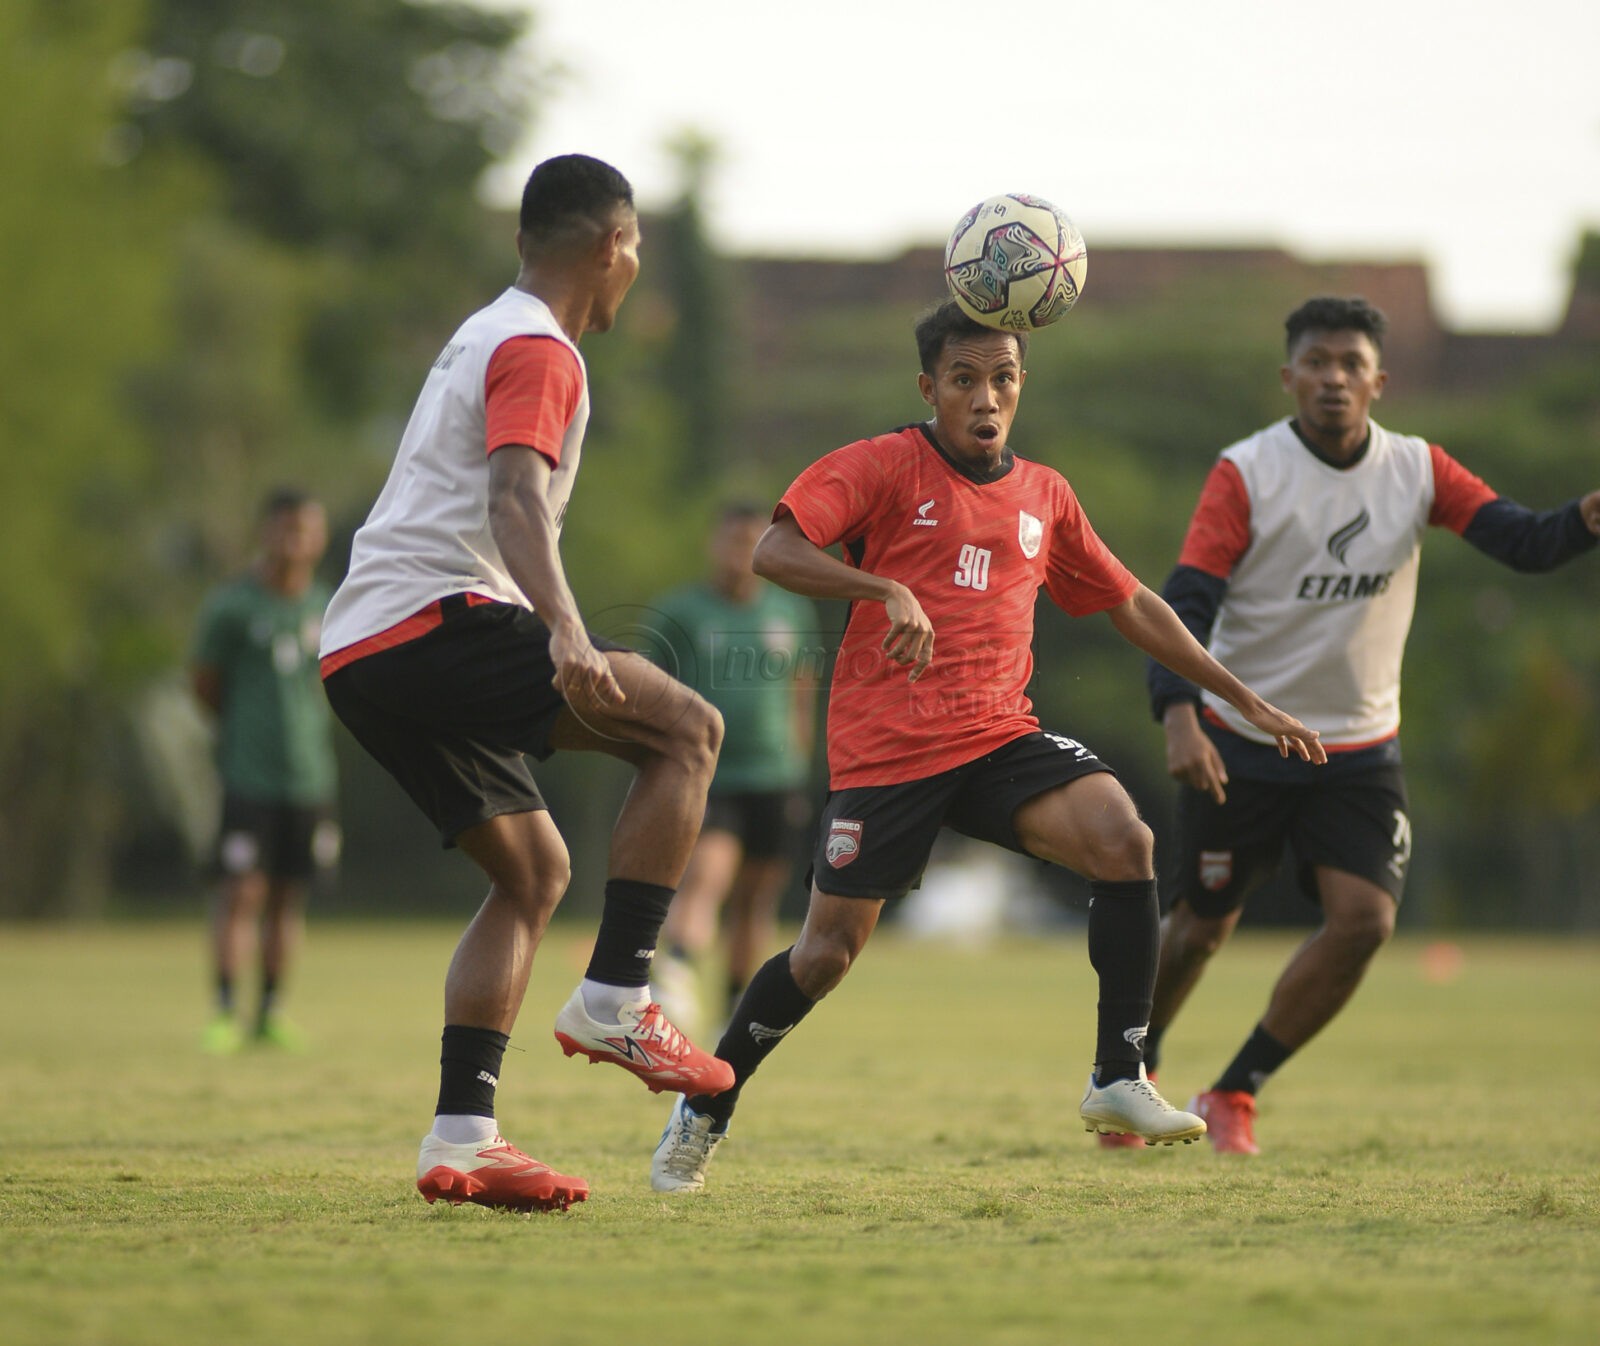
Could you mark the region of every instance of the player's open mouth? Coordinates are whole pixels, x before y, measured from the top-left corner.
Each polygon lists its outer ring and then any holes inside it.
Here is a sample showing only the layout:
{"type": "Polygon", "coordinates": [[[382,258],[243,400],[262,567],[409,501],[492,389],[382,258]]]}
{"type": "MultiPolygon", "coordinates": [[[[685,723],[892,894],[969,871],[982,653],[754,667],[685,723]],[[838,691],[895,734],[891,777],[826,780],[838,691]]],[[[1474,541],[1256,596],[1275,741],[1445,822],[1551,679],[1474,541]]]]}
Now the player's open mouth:
{"type": "Polygon", "coordinates": [[[994,443],[999,437],[1000,432],[997,426],[987,423],[976,426],[973,430],[973,437],[986,444],[994,443]]]}

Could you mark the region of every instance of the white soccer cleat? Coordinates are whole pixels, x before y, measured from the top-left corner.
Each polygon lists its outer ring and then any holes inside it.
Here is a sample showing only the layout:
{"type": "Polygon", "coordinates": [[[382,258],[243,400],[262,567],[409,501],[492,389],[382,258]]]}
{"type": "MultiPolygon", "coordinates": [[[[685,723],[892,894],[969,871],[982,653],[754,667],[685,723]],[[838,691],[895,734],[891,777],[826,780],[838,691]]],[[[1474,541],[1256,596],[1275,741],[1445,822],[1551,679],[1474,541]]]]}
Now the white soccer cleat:
{"type": "Polygon", "coordinates": [[[1098,1088],[1092,1074],[1079,1112],[1088,1132],[1131,1134],[1142,1138],[1147,1145],[1189,1143],[1206,1134],[1207,1126],[1201,1117],[1175,1108],[1166,1101],[1149,1081],[1141,1064],[1138,1078],[1114,1081],[1098,1088]]]}
{"type": "Polygon", "coordinates": [[[705,1172],[718,1145],[726,1138],[727,1131],[715,1131],[713,1118],[689,1109],[685,1096],[679,1096],[652,1159],[651,1184],[655,1191],[667,1193],[701,1192],[705,1181],[705,1172]]]}

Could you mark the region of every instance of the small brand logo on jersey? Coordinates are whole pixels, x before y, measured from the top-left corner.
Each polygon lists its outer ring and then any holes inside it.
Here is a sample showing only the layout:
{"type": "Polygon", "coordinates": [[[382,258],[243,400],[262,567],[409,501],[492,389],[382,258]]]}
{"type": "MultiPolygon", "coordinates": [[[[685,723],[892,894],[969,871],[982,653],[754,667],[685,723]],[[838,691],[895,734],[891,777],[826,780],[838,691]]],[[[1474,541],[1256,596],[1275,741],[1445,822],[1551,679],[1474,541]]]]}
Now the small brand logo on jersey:
{"type": "Polygon", "coordinates": [[[779,1029],[770,1027],[757,1022],[751,1022],[748,1027],[749,1034],[756,1043],[765,1044],[779,1041],[792,1029],[793,1025],[779,1029]]]}
{"type": "Polygon", "coordinates": [[[1124,1039],[1137,1050],[1142,1051],[1145,1043],[1148,1031],[1148,1024],[1125,1030],[1123,1034],[1124,1039]]]}
{"type": "Polygon", "coordinates": [[[1233,851],[1201,851],[1199,859],[1199,876],[1201,885],[1208,891],[1219,891],[1231,881],[1233,874],[1233,851]]]}
{"type": "Polygon", "coordinates": [[[1019,511],[1019,544],[1026,558],[1033,559],[1038,554],[1042,541],[1042,521],[1024,511],[1019,511]]]}
{"type": "Polygon", "coordinates": [[[1347,565],[1346,555],[1352,543],[1359,534],[1366,530],[1371,521],[1369,512],[1364,508],[1354,518],[1337,529],[1329,536],[1326,546],[1330,555],[1342,565],[1347,565]]]}
{"type": "Polygon", "coordinates": [[[863,824],[859,820],[838,819],[832,823],[825,847],[825,855],[829,865],[836,869],[844,867],[853,861],[859,853],[863,824]]]}
{"type": "Polygon", "coordinates": [[[442,371],[448,371],[459,357],[466,351],[467,347],[463,344],[447,344],[435,360],[433,368],[442,371]]]}
{"type": "Polygon", "coordinates": [[[937,526],[938,520],[927,517],[928,513],[936,505],[936,498],[927,501],[918,507],[918,517],[912,521],[913,526],[937,526]]]}

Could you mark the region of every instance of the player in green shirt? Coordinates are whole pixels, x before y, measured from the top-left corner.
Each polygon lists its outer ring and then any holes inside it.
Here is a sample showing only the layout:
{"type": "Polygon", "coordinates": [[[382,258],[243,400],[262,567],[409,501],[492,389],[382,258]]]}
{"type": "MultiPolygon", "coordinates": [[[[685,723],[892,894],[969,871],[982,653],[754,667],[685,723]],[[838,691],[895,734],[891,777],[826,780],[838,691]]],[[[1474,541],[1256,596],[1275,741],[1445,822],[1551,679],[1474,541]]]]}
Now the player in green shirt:
{"type": "Polygon", "coordinates": [[[276,1012],[276,999],[301,934],[306,890],[311,879],[336,863],[340,837],[334,814],[336,777],[328,707],[317,668],[321,621],[330,593],[314,576],[328,540],[324,507],[301,491],[284,489],[269,495],[262,512],[260,557],[249,571],[209,593],[198,620],[192,659],[192,684],[200,701],[216,718],[218,768],[224,795],[216,863],[221,879],[211,936],[217,1007],[202,1040],[207,1051],[229,1053],[243,1045],[246,1033],[235,1014],[235,983],[258,928],[262,987],[252,1035],[262,1043],[294,1048],[300,1037],[276,1012]]]}
{"type": "Polygon", "coordinates": [[[775,941],[778,902],[791,871],[796,836],[809,820],[807,798],[816,693],[822,677],[823,650],[811,602],[757,578],[750,566],[754,548],[768,522],[768,511],[752,504],[737,503],[724,506],[710,540],[708,578],[661,595],[652,604],[667,671],[695,689],[722,712],[725,734],[700,836],[662,932],[662,949],[652,974],[652,986],[676,1023],[700,1021],[697,963],[715,943],[720,913],[727,947],[727,1007],[731,1007],[775,941]]]}

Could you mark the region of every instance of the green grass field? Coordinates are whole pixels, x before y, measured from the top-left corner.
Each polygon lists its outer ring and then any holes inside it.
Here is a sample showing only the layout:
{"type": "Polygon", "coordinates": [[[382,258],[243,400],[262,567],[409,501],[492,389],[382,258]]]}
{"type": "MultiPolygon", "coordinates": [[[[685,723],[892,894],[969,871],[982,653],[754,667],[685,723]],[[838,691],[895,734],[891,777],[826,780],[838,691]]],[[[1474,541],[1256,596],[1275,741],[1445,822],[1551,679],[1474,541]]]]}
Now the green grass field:
{"type": "MultiPolygon", "coordinates": [[[[648,1190],[648,1159],[669,1105],[618,1071],[563,1059],[548,1026],[579,970],[582,951],[568,932],[547,943],[499,1091],[504,1129],[529,1152],[590,1179],[595,1195],[565,1216],[426,1206],[411,1188],[416,1145],[432,1114],[441,976],[456,932],[445,925],[314,925],[291,1008],[315,1042],[307,1055],[207,1059],[195,1049],[206,997],[198,927],[0,928],[0,1338],[13,1343],[637,1343],[790,1343],[1297,1342],[1593,1343],[1600,1304],[1599,946],[1581,941],[1469,940],[1457,976],[1430,981],[1422,941],[1397,940],[1347,1013],[1262,1095],[1259,1160],[1215,1156],[1207,1146],[1101,1153],[1075,1117],[1092,1043],[1093,983],[1080,937],[1020,939],[971,952],[882,933],[849,980],[776,1055],[752,1086],[704,1196],[666,1200],[648,1190]]],[[[1253,1022],[1290,939],[1243,936],[1222,956],[1169,1040],[1162,1084],[1178,1102],[1210,1079],[1253,1022]]]]}

